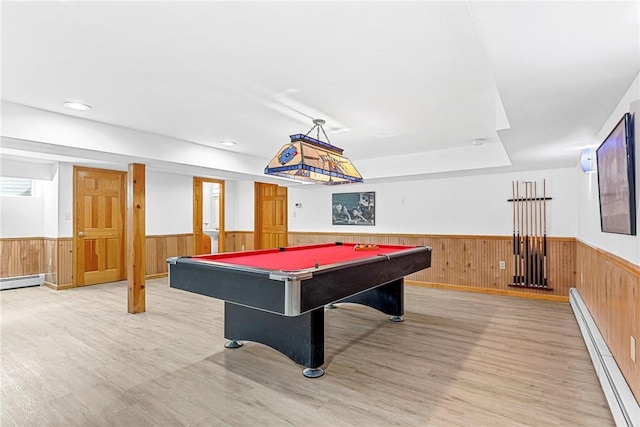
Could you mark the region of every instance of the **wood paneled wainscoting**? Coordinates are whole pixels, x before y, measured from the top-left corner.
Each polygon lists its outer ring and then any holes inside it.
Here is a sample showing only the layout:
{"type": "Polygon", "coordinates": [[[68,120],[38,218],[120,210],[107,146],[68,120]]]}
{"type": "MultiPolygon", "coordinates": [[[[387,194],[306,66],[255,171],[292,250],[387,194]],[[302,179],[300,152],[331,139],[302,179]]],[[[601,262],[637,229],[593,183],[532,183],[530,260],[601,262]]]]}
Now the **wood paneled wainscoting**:
{"type": "Polygon", "coordinates": [[[616,256],[591,246],[581,241],[577,241],[577,288],[606,343],[637,401],[640,401],[640,267],[616,256]],[[636,339],[636,363],[631,358],[631,336],[636,339]]]}
{"type": "Polygon", "coordinates": [[[0,277],[4,278],[9,277],[16,277],[43,273],[44,245],[42,236],[32,238],[4,238],[0,239],[0,277]]]}
{"type": "Polygon", "coordinates": [[[55,238],[32,237],[28,238],[0,238],[0,251],[1,255],[0,266],[0,278],[15,277],[39,274],[45,274],[45,285],[55,289],[62,289],[72,287],[72,238],[55,238]]]}
{"type": "MultiPolygon", "coordinates": [[[[299,245],[338,241],[364,243],[423,245],[433,247],[432,268],[407,277],[411,283],[426,286],[465,290],[493,294],[502,294],[554,300],[568,301],[569,288],[575,285],[575,238],[550,238],[548,246],[548,270],[549,284],[553,291],[508,287],[513,275],[512,256],[512,240],[510,236],[467,236],[331,233],[312,233],[288,232],[289,245],[299,245]],[[499,261],[506,261],[506,270],[499,269],[499,261]]],[[[2,259],[0,277],[9,277],[45,273],[47,285],[56,289],[72,288],[72,238],[39,238],[0,239],[2,259]]],[[[146,268],[147,278],[160,277],[167,273],[166,258],[173,256],[187,256],[193,253],[192,234],[146,236],[146,268]]],[[[229,231],[224,234],[226,251],[254,250],[254,233],[245,231],[229,231]]]]}
{"type": "Polygon", "coordinates": [[[167,274],[168,269],[166,260],[168,257],[181,256],[189,256],[193,254],[193,234],[173,234],[171,235],[160,235],[146,236],[146,279],[150,278],[161,277],[167,274]]]}
{"type": "Polygon", "coordinates": [[[69,237],[65,238],[57,238],[57,255],[58,259],[57,266],[57,281],[55,282],[57,285],[57,289],[64,289],[73,287],[73,238],[69,237]]]}
{"type": "Polygon", "coordinates": [[[57,264],[58,260],[57,249],[57,239],[53,238],[43,238],[43,262],[45,278],[45,282],[51,284],[57,283],[57,264]]]}
{"type": "MultiPolygon", "coordinates": [[[[35,237],[31,238],[0,238],[0,278],[15,277],[38,274],[45,274],[45,285],[51,288],[59,290],[74,287],[73,278],[73,238],[69,237],[53,238],[35,237]]],[[[185,256],[193,254],[193,239],[191,234],[174,234],[176,235],[146,236],[146,266],[147,278],[159,277],[167,274],[166,258],[173,256],[185,256]]]]}
{"type": "Polygon", "coordinates": [[[225,252],[230,252],[246,250],[254,250],[254,233],[251,231],[225,231],[225,252]]]}
{"type": "Polygon", "coordinates": [[[43,270],[45,274],[45,285],[58,290],[73,287],[72,272],[73,239],[69,237],[67,238],[43,238],[44,249],[43,270]]]}
{"type": "MultiPolygon", "coordinates": [[[[168,257],[177,256],[188,256],[193,254],[193,238],[192,234],[172,234],[170,235],[154,235],[145,237],[146,251],[145,270],[147,279],[165,276],[168,270],[166,260],[168,257]]],[[[58,239],[58,256],[61,257],[58,263],[58,284],[57,289],[60,289],[60,283],[62,283],[64,288],[73,287],[71,274],[72,270],[72,238],[66,239],[58,239]]]]}
{"type": "Polygon", "coordinates": [[[491,294],[507,295],[568,302],[569,288],[575,286],[575,238],[564,238],[560,237],[548,238],[548,284],[553,290],[511,287],[507,285],[513,282],[513,242],[511,236],[428,235],[390,234],[329,233],[310,233],[290,232],[288,237],[290,245],[299,245],[339,241],[343,242],[429,246],[433,248],[432,259],[432,267],[406,277],[409,283],[422,286],[461,290],[491,294]],[[505,261],[506,268],[502,271],[499,267],[501,261],[505,261]]]}

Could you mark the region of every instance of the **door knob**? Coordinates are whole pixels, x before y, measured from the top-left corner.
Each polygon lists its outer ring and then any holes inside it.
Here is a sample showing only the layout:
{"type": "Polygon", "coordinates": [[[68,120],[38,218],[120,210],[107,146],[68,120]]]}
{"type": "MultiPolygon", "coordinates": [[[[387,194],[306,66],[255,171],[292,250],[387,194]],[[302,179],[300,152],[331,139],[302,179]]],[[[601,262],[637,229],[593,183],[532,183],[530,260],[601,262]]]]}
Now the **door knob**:
{"type": "Polygon", "coordinates": [[[78,231],[78,237],[84,237],[84,232],[80,231],[79,233],[78,231]]]}

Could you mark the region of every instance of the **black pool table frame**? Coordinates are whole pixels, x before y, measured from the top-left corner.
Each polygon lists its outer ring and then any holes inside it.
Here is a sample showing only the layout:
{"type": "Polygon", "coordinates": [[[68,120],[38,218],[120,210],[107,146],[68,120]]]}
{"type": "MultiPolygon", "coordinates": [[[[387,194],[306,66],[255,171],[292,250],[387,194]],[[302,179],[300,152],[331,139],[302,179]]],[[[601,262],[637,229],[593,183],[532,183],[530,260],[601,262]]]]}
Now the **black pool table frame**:
{"type": "Polygon", "coordinates": [[[196,257],[173,257],[168,259],[170,287],[225,300],[224,337],[230,340],[225,346],[233,349],[242,345],[239,340],[255,341],[272,347],[304,367],[303,374],[307,377],[320,377],[324,372],[320,367],[324,362],[324,317],[325,307],[332,308],[335,303],[357,303],[371,307],[391,316],[391,321],[401,321],[404,313],[404,277],[431,266],[431,247],[409,247],[398,252],[377,255],[353,261],[342,262],[294,271],[271,270],[240,266],[227,263],[211,261],[204,262],[196,257]]]}

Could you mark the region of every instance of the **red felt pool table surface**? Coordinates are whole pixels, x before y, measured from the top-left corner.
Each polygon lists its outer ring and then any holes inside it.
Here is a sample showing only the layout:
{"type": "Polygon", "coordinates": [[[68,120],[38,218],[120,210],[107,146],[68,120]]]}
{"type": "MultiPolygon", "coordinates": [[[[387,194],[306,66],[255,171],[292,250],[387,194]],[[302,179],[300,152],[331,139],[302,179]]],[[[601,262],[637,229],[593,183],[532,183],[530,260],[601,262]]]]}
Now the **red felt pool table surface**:
{"type": "Polygon", "coordinates": [[[340,244],[331,243],[327,244],[285,247],[283,251],[277,248],[273,249],[192,256],[194,260],[258,268],[268,270],[300,270],[315,267],[316,262],[319,266],[351,261],[393,253],[414,248],[413,246],[378,245],[378,249],[370,250],[355,250],[356,243],[346,243],[340,244]]]}

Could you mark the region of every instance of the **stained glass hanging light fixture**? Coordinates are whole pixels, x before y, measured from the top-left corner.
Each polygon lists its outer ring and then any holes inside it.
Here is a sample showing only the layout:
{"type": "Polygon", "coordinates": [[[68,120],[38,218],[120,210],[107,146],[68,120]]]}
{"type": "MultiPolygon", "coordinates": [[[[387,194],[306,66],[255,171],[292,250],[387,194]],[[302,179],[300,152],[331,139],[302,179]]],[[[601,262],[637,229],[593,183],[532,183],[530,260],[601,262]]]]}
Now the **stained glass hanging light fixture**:
{"type": "Polygon", "coordinates": [[[290,143],[283,145],[276,156],[271,160],[265,169],[265,174],[303,181],[331,185],[363,182],[364,180],[349,159],[342,156],[343,150],[331,144],[323,126],[326,120],[320,119],[314,119],[312,128],[305,134],[298,134],[290,135],[290,143]],[[310,137],[309,134],[317,129],[317,138],[310,137]],[[327,142],[320,141],[320,130],[324,135],[327,142]]]}

